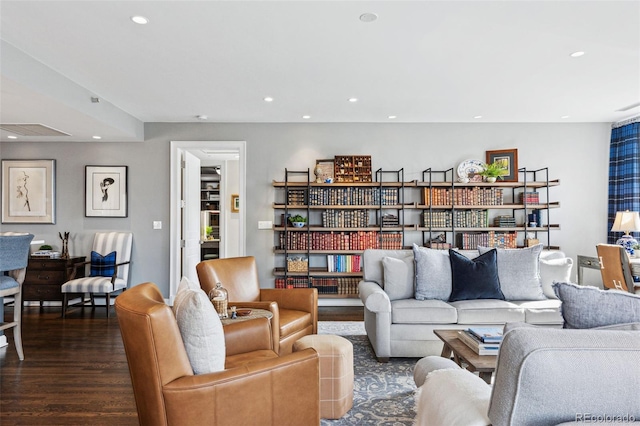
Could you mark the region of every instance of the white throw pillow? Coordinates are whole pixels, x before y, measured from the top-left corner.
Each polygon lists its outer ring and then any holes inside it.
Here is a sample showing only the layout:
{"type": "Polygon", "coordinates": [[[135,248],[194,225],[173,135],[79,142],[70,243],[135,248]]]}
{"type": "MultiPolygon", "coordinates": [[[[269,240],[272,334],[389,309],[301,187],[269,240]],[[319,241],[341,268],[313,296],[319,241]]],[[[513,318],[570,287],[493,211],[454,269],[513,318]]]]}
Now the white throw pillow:
{"type": "Polygon", "coordinates": [[[382,260],[384,275],[384,290],[387,294],[390,300],[406,299],[413,298],[415,292],[414,287],[414,260],[412,255],[401,259],[390,257],[384,257],[382,260]]]}
{"type": "Polygon", "coordinates": [[[428,374],[424,383],[421,387],[416,410],[417,412],[415,426],[441,425],[487,426],[491,423],[487,415],[491,392],[491,387],[477,376],[464,369],[444,369],[432,371],[428,374]]]}
{"type": "MultiPolygon", "coordinates": [[[[539,266],[539,259],[543,248],[541,243],[532,247],[517,249],[507,249],[497,248],[497,265],[500,287],[506,300],[544,300],[546,298],[542,290],[539,266]]],[[[493,248],[479,246],[478,249],[482,255],[493,248]]]]}
{"type": "Polygon", "coordinates": [[[176,295],[173,310],[191,366],[195,375],[224,370],[225,358],[226,351],[222,324],[211,302],[202,289],[191,289],[186,284],[176,295]]]}
{"type": "Polygon", "coordinates": [[[444,250],[437,250],[418,246],[414,243],[413,247],[415,262],[415,298],[419,300],[434,299],[448,301],[452,290],[452,274],[448,251],[444,250]]]}
{"type": "Polygon", "coordinates": [[[540,274],[543,293],[548,298],[558,299],[552,287],[554,282],[571,282],[571,276],[573,261],[571,258],[560,258],[550,260],[544,259],[540,259],[540,274]]]}

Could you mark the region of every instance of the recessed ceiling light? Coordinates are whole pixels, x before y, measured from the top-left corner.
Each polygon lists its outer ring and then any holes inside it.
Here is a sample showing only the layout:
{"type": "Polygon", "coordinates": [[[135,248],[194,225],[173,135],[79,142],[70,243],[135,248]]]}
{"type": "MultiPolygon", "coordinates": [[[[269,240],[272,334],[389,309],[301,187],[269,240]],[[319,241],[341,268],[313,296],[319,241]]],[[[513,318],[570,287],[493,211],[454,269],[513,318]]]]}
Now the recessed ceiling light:
{"type": "Polygon", "coordinates": [[[147,24],[149,21],[146,17],[142,16],[132,16],[131,19],[134,23],[138,24],[143,25],[147,24]]]}
{"type": "Polygon", "coordinates": [[[312,117],[309,115],[303,115],[302,118],[305,119],[309,119],[312,117]]]}
{"type": "Polygon", "coordinates": [[[350,98],[347,100],[352,103],[354,103],[358,101],[358,99],[354,97],[350,98]]]}
{"type": "Polygon", "coordinates": [[[476,119],[480,119],[484,117],[481,115],[477,115],[472,118],[476,119]]]}
{"type": "Polygon", "coordinates": [[[376,21],[378,19],[378,15],[374,13],[363,13],[359,18],[360,21],[365,23],[372,22],[376,21]]]}
{"type": "Polygon", "coordinates": [[[272,97],[268,97],[268,96],[262,99],[266,102],[272,102],[274,99],[272,97]]]}
{"type": "Polygon", "coordinates": [[[398,117],[395,115],[389,115],[388,118],[391,119],[395,119],[398,117]]]}
{"type": "Polygon", "coordinates": [[[572,53],[571,52],[570,56],[575,58],[576,57],[580,57],[584,55],[586,53],[583,51],[577,51],[572,53]]]}
{"type": "Polygon", "coordinates": [[[96,135],[92,137],[94,138],[93,139],[99,140],[100,138],[101,140],[101,136],[96,135]]]}
{"type": "Polygon", "coordinates": [[[563,119],[566,119],[570,117],[569,115],[564,115],[559,118],[563,119]]]}
{"type": "Polygon", "coordinates": [[[197,115],[196,118],[200,120],[208,120],[208,116],[206,115],[197,115]]]}
{"type": "Polygon", "coordinates": [[[10,139],[17,139],[17,136],[11,135],[6,136],[10,139]]]}

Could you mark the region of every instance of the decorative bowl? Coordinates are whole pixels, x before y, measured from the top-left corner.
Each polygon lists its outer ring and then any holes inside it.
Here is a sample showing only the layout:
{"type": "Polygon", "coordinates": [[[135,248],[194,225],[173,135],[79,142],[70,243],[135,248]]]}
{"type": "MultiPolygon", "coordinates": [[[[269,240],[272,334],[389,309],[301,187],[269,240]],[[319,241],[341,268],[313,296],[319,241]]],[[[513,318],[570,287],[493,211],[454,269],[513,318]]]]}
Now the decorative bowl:
{"type": "Polygon", "coordinates": [[[305,226],[305,222],[292,222],[292,224],[294,227],[301,228],[305,226]]]}

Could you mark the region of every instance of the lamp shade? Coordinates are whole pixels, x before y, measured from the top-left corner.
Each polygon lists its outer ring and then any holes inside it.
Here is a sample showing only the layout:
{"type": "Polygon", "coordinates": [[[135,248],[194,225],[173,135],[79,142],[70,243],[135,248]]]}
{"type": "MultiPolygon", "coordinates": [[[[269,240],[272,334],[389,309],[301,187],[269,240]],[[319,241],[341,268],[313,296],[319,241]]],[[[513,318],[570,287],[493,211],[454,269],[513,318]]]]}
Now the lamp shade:
{"type": "Polygon", "coordinates": [[[615,218],[614,223],[611,229],[612,232],[624,232],[627,234],[634,231],[640,231],[640,216],[638,212],[632,212],[628,210],[623,212],[617,212],[615,218]]]}

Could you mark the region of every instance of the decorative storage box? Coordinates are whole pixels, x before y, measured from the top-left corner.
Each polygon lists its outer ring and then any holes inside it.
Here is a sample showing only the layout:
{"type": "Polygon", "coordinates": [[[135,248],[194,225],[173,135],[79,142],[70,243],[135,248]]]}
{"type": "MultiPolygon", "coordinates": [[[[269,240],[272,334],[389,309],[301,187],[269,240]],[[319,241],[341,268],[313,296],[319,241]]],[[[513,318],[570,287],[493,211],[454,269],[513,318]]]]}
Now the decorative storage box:
{"type": "Polygon", "coordinates": [[[308,270],[308,259],[304,258],[288,258],[287,261],[287,270],[290,272],[307,272],[308,270]]]}

